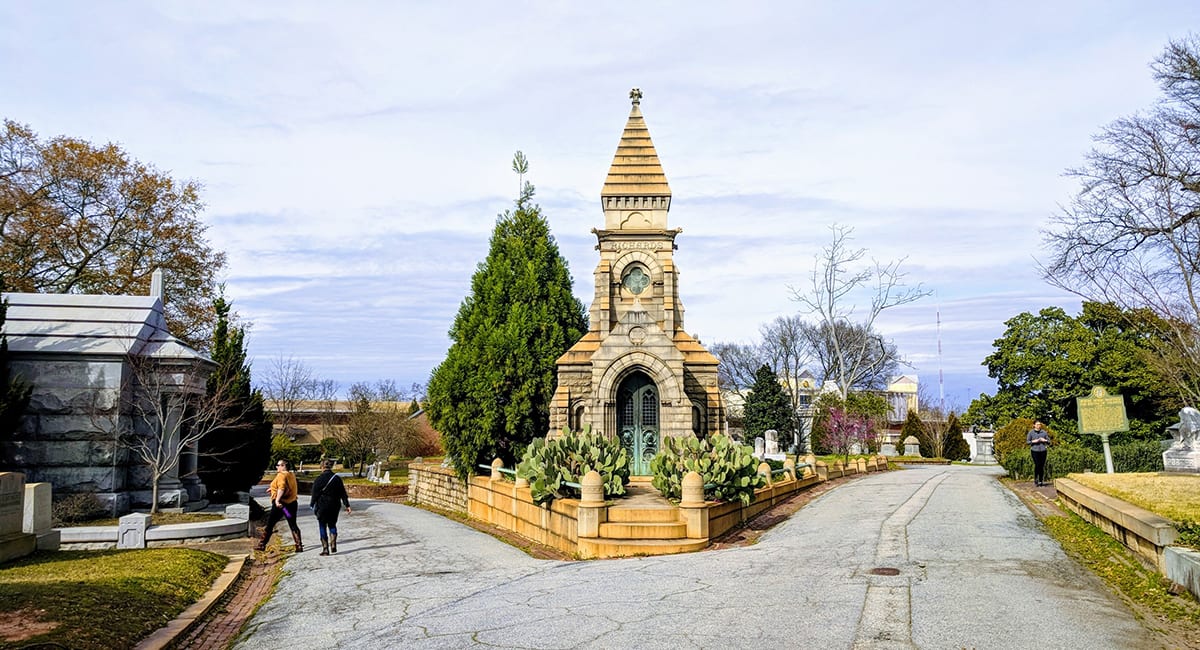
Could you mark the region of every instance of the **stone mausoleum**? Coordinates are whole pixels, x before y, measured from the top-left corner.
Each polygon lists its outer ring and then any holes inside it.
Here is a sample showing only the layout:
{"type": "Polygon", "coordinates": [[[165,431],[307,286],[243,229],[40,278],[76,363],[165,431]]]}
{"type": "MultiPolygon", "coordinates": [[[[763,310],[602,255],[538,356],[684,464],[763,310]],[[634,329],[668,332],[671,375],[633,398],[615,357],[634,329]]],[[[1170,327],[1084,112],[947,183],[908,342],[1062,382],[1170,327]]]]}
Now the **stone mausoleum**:
{"type": "Polygon", "coordinates": [[[557,360],[557,389],[552,402],[551,436],[565,426],[577,431],[589,424],[594,432],[619,437],[630,454],[632,475],[649,475],[649,463],[665,437],[702,436],[720,432],[724,416],[717,379],[718,360],[684,330],[684,309],[680,299],[679,273],[674,263],[675,241],[681,230],[668,228],[671,191],[640,109],[641,92],[635,89],[630,93],[632,108],[600,196],[605,218],[604,229],[595,230],[600,259],[594,273],[595,286],[587,333],[557,360]]]}
{"type": "MultiPolygon", "coordinates": [[[[0,441],[0,469],[22,472],[27,483],[50,482],[55,497],[73,493],[92,493],[114,514],[124,514],[134,507],[148,507],[152,497],[150,471],[123,441],[121,435],[164,436],[171,452],[178,448],[179,428],[186,422],[181,401],[167,394],[204,394],[205,380],[216,364],[168,333],[164,316],[161,272],[156,272],[148,296],[128,296],[7,293],[9,306],[4,331],[8,339],[12,371],[33,385],[31,402],[13,439],[0,441]],[[135,400],[145,398],[165,406],[161,409],[137,408],[135,400]]],[[[205,506],[206,489],[197,476],[197,449],[193,446],[179,450],[178,463],[159,480],[159,506],[169,508],[189,509],[205,506]]]]}

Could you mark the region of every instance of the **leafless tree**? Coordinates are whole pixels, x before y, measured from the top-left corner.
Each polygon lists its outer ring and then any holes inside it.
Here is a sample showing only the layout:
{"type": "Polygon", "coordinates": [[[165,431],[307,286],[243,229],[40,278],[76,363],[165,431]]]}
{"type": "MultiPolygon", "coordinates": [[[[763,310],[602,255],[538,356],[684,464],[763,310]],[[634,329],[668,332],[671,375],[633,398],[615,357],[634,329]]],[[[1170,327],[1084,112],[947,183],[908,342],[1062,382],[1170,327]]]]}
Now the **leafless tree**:
{"type": "Polygon", "coordinates": [[[1131,311],[1148,310],[1157,316],[1139,324],[1157,328],[1158,357],[1155,362],[1163,378],[1174,386],[1181,403],[1194,404],[1200,401],[1200,38],[1193,37],[1170,44],[1151,67],[1165,95],[1152,110],[1112,122],[1095,137],[1096,146],[1087,156],[1083,166],[1067,172],[1081,182],[1081,192],[1055,217],[1051,228],[1043,234],[1052,255],[1041,270],[1049,283],[1094,301],[1111,302],[1131,311]]]}
{"type": "Polygon", "coordinates": [[[272,412],[274,422],[280,431],[286,434],[301,403],[313,399],[318,389],[318,383],[311,369],[301,361],[290,355],[286,357],[281,354],[271,360],[263,376],[261,389],[272,412]]]}
{"type": "Polygon", "coordinates": [[[825,380],[834,380],[843,402],[850,391],[869,369],[878,368],[881,359],[887,359],[888,343],[875,333],[875,323],[880,314],[890,308],[913,302],[930,294],[919,284],[911,288],[904,283],[906,275],[899,270],[904,259],[885,263],[875,261],[866,265],[866,249],[850,247],[853,229],[834,224],[831,228],[833,235],[831,243],[815,256],[809,286],[802,289],[792,288],[793,298],[816,318],[820,340],[828,357],[825,380]],[[869,306],[860,309],[855,300],[861,297],[869,298],[869,306]]]}
{"type": "Polygon", "coordinates": [[[349,391],[354,410],[350,417],[348,426],[334,435],[347,457],[358,461],[360,475],[368,457],[386,458],[395,454],[403,454],[418,443],[418,431],[416,423],[408,418],[408,394],[397,387],[394,381],[382,380],[373,384],[362,382],[353,384],[349,391]]]}
{"type": "Polygon", "coordinates": [[[334,435],[335,430],[334,426],[337,418],[338,396],[340,387],[337,381],[329,379],[315,381],[313,395],[318,404],[320,415],[323,437],[329,437],[334,435]]]}
{"type": "Polygon", "coordinates": [[[114,432],[117,438],[148,470],[151,486],[151,514],[158,511],[161,479],[180,468],[180,458],[188,448],[197,448],[205,436],[219,429],[228,429],[246,426],[248,402],[237,399],[236,376],[228,376],[225,384],[205,388],[211,372],[211,366],[191,361],[162,360],[141,356],[130,356],[125,359],[130,371],[120,392],[128,397],[130,405],[127,418],[123,416],[118,402],[110,408],[98,404],[92,409],[93,417],[102,428],[114,432]]]}

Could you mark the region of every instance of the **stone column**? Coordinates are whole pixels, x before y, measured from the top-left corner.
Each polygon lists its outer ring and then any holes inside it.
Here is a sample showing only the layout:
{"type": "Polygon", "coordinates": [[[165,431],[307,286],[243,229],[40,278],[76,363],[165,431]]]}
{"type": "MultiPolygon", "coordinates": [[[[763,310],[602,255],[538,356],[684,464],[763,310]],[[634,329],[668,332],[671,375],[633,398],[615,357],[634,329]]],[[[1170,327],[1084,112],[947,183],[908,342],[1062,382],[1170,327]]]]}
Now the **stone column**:
{"type": "Polygon", "coordinates": [[[604,490],[602,478],[598,472],[591,470],[581,479],[581,498],[579,502],[577,514],[578,527],[577,536],[583,538],[592,538],[599,537],[599,525],[606,521],[606,507],[604,497],[604,490]]]}
{"type": "Polygon", "coordinates": [[[681,500],[679,506],[681,515],[686,526],[686,536],[690,539],[707,539],[709,535],[709,522],[708,511],[704,496],[704,490],[703,479],[700,474],[694,471],[689,471],[684,477],[682,481],[681,500]]]}

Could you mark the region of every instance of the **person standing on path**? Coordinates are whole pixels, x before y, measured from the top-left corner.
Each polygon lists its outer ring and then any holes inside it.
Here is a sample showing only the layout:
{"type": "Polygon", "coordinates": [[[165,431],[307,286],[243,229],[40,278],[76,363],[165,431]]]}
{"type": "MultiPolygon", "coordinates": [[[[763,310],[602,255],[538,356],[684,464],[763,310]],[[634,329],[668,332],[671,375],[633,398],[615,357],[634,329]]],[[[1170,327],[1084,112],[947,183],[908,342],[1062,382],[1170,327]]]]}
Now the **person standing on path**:
{"type": "Polygon", "coordinates": [[[296,522],[298,494],[298,485],[294,474],[288,470],[287,460],[279,459],[276,464],[277,472],[269,487],[269,492],[271,500],[271,510],[263,534],[256,547],[259,550],[264,550],[277,524],[281,518],[286,519],[293,537],[295,553],[302,552],[301,532],[296,522]]]}
{"type": "Polygon", "coordinates": [[[309,505],[317,517],[322,550],[319,555],[324,556],[337,552],[337,521],[343,504],[347,513],[351,512],[347,491],[341,478],[332,471],[334,461],[327,459],[322,461],[322,472],[314,481],[309,505]]]}
{"type": "Polygon", "coordinates": [[[1027,442],[1030,446],[1030,450],[1034,465],[1034,471],[1035,485],[1040,487],[1047,484],[1045,473],[1048,446],[1050,442],[1047,432],[1040,421],[1036,421],[1031,429],[1027,434],[1027,442]]]}

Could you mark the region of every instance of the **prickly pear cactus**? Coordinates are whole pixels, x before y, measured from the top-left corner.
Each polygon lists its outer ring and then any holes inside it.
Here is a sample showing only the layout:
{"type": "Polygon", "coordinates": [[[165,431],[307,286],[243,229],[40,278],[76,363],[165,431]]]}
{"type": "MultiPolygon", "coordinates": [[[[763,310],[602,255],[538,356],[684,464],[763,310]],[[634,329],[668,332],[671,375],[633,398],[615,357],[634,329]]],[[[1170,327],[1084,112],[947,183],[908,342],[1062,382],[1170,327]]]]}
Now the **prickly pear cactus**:
{"type": "Polygon", "coordinates": [[[529,482],[532,497],[535,502],[542,503],[558,498],[576,498],[580,496],[580,490],[567,483],[579,484],[583,476],[593,469],[599,473],[603,481],[605,497],[625,495],[625,486],[629,477],[629,461],[626,451],[617,440],[590,433],[590,426],[586,426],[582,432],[574,433],[565,427],[561,437],[552,440],[536,439],[529,445],[516,469],[517,476],[529,482]]]}
{"type": "Polygon", "coordinates": [[[682,478],[688,471],[696,471],[705,482],[705,499],[730,501],[736,499],[747,505],[753,500],[755,490],[764,484],[764,478],[757,473],[757,463],[752,454],[752,448],[741,444],[723,435],[714,435],[704,441],[693,437],[679,438],[664,438],[661,451],[651,460],[652,483],[663,495],[671,499],[679,499],[682,495],[682,478]]]}

